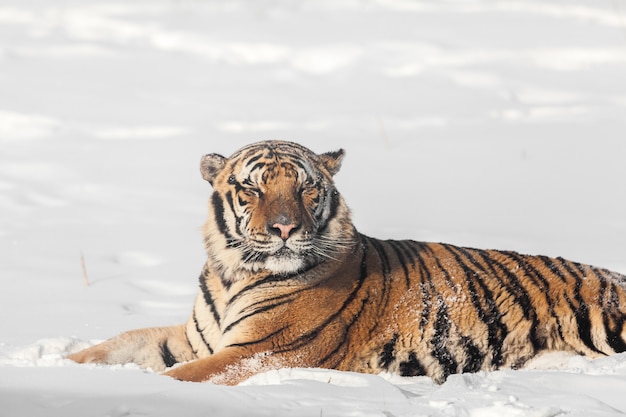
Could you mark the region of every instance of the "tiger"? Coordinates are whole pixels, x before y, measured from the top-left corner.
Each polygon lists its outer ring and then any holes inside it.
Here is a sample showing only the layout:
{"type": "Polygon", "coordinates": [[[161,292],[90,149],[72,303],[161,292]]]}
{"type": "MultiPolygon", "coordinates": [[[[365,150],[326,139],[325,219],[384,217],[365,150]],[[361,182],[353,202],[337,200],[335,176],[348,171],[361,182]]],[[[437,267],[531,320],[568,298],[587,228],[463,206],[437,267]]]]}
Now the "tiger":
{"type": "Polygon", "coordinates": [[[441,384],[452,374],[520,368],[541,354],[560,351],[595,358],[626,351],[626,277],[615,272],[555,257],[523,255],[512,251],[487,250],[409,240],[381,240],[359,233],[351,220],[351,212],[333,182],[345,154],[344,149],[318,154],[295,142],[263,141],[243,147],[228,158],[214,153],[201,157],[201,175],[214,188],[208,203],[208,217],[202,231],[207,258],[199,278],[199,291],[190,316],[186,324],[130,331],[68,356],[77,363],[135,364],[180,380],[235,385],[259,373],[285,368],[321,368],[374,374],[389,373],[404,376],[425,376],[441,384]]]}

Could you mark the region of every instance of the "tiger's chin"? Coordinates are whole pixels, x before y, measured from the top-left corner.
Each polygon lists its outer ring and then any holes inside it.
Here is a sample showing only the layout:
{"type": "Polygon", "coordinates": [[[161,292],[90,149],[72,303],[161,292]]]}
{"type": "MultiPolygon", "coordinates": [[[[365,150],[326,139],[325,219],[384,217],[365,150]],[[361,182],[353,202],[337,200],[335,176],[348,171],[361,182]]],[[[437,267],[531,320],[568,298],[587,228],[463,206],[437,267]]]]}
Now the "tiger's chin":
{"type": "Polygon", "coordinates": [[[276,253],[268,257],[265,262],[265,269],[266,269],[277,275],[286,275],[293,274],[305,269],[306,263],[303,257],[286,248],[284,248],[276,253]]]}

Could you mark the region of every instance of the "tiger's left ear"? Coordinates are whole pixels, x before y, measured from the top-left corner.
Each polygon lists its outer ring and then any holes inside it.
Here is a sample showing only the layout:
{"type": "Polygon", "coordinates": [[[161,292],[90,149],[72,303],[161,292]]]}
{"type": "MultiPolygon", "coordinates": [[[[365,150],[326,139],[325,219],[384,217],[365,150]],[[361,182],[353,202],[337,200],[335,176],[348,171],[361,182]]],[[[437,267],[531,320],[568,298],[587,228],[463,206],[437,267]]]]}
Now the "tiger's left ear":
{"type": "Polygon", "coordinates": [[[325,153],[318,156],[322,162],[331,175],[332,177],[340,170],[343,157],[344,157],[345,153],[344,149],[338,149],[340,150],[325,153]]]}
{"type": "Polygon", "coordinates": [[[201,160],[200,169],[203,179],[207,180],[212,186],[216,177],[219,173],[226,165],[227,159],[221,155],[217,154],[208,154],[203,156],[201,160]]]}

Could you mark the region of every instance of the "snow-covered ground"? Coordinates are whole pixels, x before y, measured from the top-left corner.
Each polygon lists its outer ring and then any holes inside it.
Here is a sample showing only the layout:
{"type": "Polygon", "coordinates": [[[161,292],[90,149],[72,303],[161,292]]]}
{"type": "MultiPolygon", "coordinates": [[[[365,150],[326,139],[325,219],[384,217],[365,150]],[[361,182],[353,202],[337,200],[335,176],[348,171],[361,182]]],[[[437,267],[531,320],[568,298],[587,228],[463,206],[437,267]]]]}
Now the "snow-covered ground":
{"type": "Polygon", "coordinates": [[[228,155],[244,144],[263,139],[293,139],[319,152],[342,147],[349,153],[336,179],[362,232],[382,238],[412,238],[565,257],[626,272],[626,0],[152,0],[0,0],[0,416],[396,416],[605,416],[626,414],[626,354],[595,361],[558,355],[538,360],[537,369],[454,376],[440,387],[423,378],[361,375],[318,370],[283,370],[260,375],[237,387],[182,383],[132,367],[78,366],[63,359],[65,353],[132,328],[175,324],[187,320],[204,258],[200,234],[210,189],[198,172],[199,156],[213,151],[228,155]],[[80,259],[84,259],[89,285],[85,285],[80,259]]]}

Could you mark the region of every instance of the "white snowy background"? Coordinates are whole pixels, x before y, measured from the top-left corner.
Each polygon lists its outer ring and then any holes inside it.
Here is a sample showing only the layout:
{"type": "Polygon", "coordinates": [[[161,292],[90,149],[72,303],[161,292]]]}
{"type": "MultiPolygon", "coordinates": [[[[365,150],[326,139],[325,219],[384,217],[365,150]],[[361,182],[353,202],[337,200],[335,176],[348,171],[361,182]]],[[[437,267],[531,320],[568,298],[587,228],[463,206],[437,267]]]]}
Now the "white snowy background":
{"type": "Polygon", "coordinates": [[[132,328],[182,323],[190,312],[204,258],[200,233],[210,189],[198,172],[199,156],[213,151],[228,155],[244,144],[265,139],[293,139],[318,152],[344,147],[348,153],[336,182],[352,208],[357,227],[366,234],[384,238],[410,238],[558,256],[626,272],[626,0],[0,0],[0,416],[501,416],[609,416],[626,414],[626,354],[595,361],[557,355],[538,361],[538,369],[457,375],[438,387],[425,378],[362,375],[321,370],[283,370],[260,375],[237,387],[182,383],[133,367],[79,366],[62,359],[66,353],[132,328]],[[90,285],[84,283],[80,257],[84,260],[90,285]]]}

